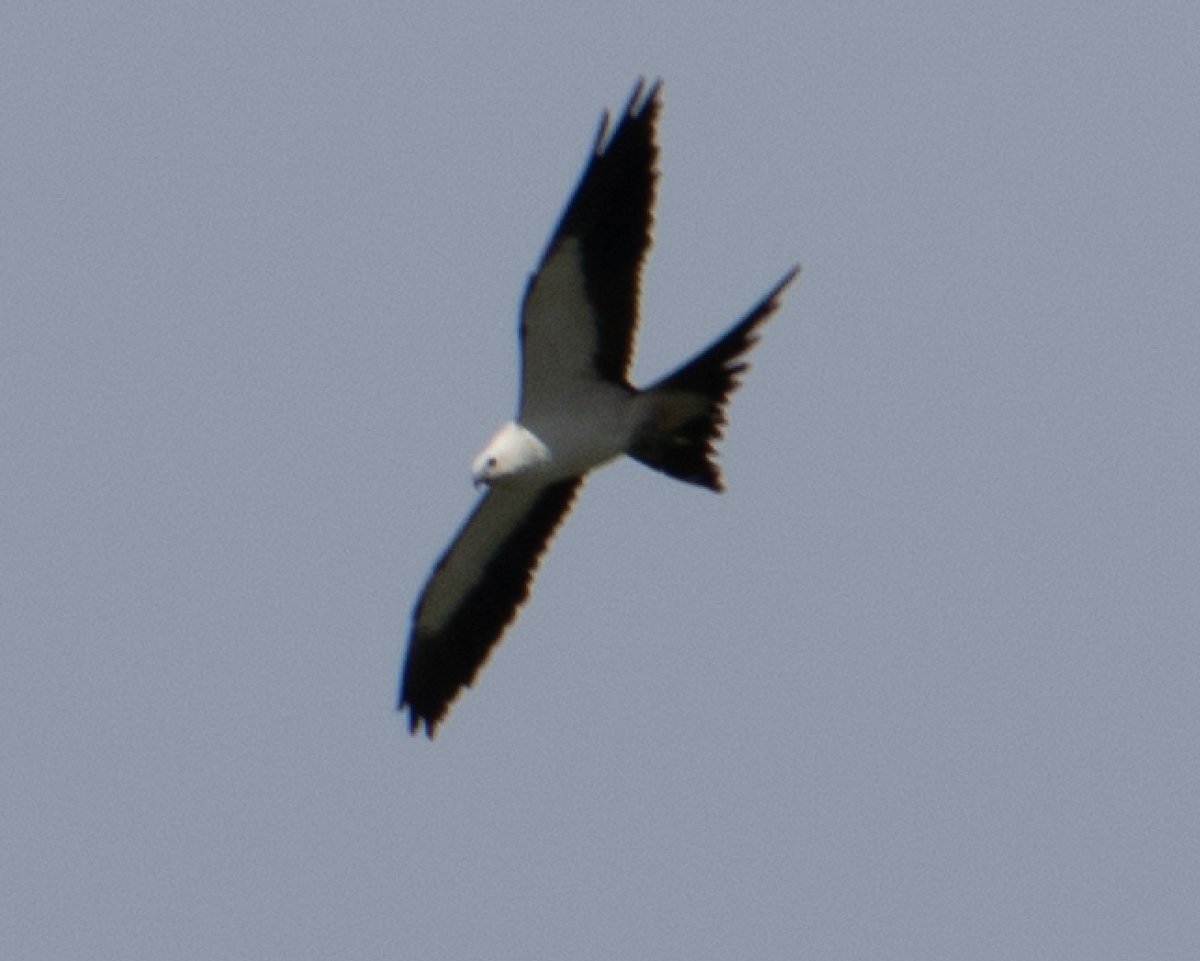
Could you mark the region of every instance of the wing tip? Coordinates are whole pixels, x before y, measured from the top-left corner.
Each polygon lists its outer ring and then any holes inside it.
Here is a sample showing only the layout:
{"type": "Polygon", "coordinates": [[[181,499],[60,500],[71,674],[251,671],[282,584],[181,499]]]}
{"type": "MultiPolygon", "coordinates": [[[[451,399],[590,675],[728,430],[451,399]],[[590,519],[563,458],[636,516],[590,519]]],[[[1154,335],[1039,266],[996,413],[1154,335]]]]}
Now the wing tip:
{"type": "Polygon", "coordinates": [[[648,120],[652,123],[661,105],[660,94],[663,87],[663,78],[656,78],[648,84],[645,76],[639,76],[623,109],[620,113],[620,119],[614,128],[612,116],[608,110],[603,111],[593,146],[593,156],[599,156],[605,153],[610,145],[617,129],[625,122],[631,120],[641,120],[649,114],[648,120]]]}
{"type": "Polygon", "coordinates": [[[647,84],[647,77],[639,76],[628,101],[625,112],[629,116],[640,116],[646,108],[653,105],[657,107],[660,93],[663,86],[663,81],[661,77],[655,78],[647,84]]]}
{"type": "Polygon", "coordinates": [[[424,724],[424,733],[427,739],[432,740],[436,733],[441,718],[419,712],[414,705],[402,699],[396,708],[402,714],[407,708],[408,714],[407,723],[410,735],[416,737],[421,733],[420,728],[424,724]]]}

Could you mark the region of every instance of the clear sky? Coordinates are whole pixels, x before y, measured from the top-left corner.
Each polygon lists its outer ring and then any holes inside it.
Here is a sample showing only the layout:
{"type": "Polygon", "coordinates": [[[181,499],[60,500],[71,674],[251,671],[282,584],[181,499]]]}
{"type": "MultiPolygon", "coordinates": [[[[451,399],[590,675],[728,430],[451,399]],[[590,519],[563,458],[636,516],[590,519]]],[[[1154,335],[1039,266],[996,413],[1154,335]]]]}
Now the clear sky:
{"type": "Polygon", "coordinates": [[[1187,959],[1200,942],[1200,8],[1191,0],[1157,2],[598,4],[17,2],[5,5],[0,51],[0,954],[13,959],[856,959],[1187,959]],[[594,476],[545,562],[530,605],[432,743],[411,737],[392,708],[411,605],[431,565],[473,503],[469,461],[516,404],[515,312],[524,283],[581,168],[602,107],[621,107],[639,73],[666,78],[661,187],[635,379],[649,381],[715,337],[796,261],[806,268],[757,352],[722,451],[728,494],[690,489],[627,461],[594,476]]]}

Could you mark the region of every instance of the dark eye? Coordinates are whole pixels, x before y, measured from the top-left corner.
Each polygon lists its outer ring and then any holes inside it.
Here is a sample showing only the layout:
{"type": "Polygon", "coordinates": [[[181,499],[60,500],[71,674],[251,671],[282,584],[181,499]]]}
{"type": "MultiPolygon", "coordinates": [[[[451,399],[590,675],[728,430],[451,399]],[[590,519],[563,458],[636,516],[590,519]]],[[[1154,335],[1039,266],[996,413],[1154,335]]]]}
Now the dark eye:
{"type": "Polygon", "coordinates": [[[497,466],[497,459],[494,457],[489,457],[486,464],[489,468],[497,466]]]}

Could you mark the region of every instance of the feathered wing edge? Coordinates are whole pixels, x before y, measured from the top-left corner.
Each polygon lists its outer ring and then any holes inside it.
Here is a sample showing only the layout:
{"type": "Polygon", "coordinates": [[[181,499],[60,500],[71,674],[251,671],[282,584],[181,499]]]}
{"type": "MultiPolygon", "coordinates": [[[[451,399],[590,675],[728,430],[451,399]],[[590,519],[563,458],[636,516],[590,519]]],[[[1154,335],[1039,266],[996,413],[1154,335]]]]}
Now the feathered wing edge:
{"type": "Polygon", "coordinates": [[[721,439],[727,419],[725,409],[728,399],[740,384],[740,376],[749,366],[742,358],[758,341],[760,326],[778,310],[783,292],[801,271],[798,266],[787,273],[767,295],[739,322],[708,348],[677,370],[643,391],[653,402],[647,422],[635,438],[628,452],[630,456],[647,466],[680,480],[719,492],[723,490],[723,483],[716,457],[716,443],[721,439]]]}
{"type": "MultiPolygon", "coordinates": [[[[594,361],[596,374],[605,380],[624,385],[636,338],[641,271],[651,242],[654,201],[658,176],[655,128],[661,108],[661,79],[648,84],[640,78],[615,123],[607,110],[603,113],[588,162],[556,226],[540,263],[543,267],[562,242],[573,237],[579,241],[587,299],[595,313],[598,341],[594,361]]],[[[537,278],[533,275],[526,296],[537,278]]]]}
{"type": "Polygon", "coordinates": [[[487,552],[468,542],[480,528],[489,526],[483,512],[503,509],[503,491],[493,490],[485,496],[436,566],[414,610],[413,627],[401,677],[398,711],[407,708],[410,733],[416,734],[422,723],[430,739],[460,691],[471,684],[527,597],[541,557],[572,504],[583,478],[575,477],[550,485],[513,518],[510,529],[487,552]],[[423,611],[432,593],[440,587],[439,578],[464,577],[467,583],[450,616],[433,629],[423,623],[423,611]],[[472,559],[465,569],[455,564],[455,551],[463,551],[472,559]]]}

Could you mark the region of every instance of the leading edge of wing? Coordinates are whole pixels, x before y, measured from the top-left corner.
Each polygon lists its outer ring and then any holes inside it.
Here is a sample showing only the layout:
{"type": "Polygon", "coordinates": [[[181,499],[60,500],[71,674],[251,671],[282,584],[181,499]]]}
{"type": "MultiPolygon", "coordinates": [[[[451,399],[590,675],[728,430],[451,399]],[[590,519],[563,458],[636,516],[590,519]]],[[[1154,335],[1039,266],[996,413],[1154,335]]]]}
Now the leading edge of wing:
{"type": "Polygon", "coordinates": [[[422,723],[431,738],[458,693],[472,682],[527,597],[541,556],[571,506],[583,478],[575,477],[535,490],[492,488],[481,500],[434,569],[414,610],[412,631],[401,677],[398,710],[409,709],[409,731],[415,734],[422,723]]]}
{"type": "Polygon", "coordinates": [[[528,349],[528,338],[548,333],[537,329],[538,319],[528,316],[529,293],[537,283],[538,275],[567,239],[577,240],[586,299],[592,310],[595,327],[595,349],[589,364],[599,378],[626,385],[636,333],[641,272],[650,243],[657,177],[655,127],[661,106],[661,80],[648,85],[639,79],[614,129],[607,110],[602,117],[589,161],[552,235],[535,274],[530,281],[522,311],[521,336],[523,349],[528,349]]]}

